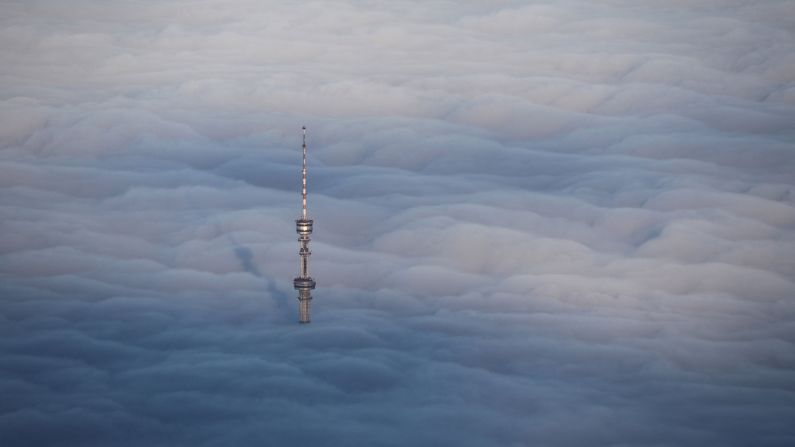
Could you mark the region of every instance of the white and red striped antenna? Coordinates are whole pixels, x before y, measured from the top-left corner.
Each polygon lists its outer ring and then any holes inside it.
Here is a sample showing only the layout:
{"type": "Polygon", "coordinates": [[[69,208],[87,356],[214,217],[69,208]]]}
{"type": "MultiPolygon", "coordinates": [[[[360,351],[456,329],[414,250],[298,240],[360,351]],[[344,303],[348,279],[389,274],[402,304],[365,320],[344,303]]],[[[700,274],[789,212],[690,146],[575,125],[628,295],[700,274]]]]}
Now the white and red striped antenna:
{"type": "Polygon", "coordinates": [[[307,158],[306,131],[306,127],[304,126],[302,127],[303,133],[303,153],[302,176],[302,219],[307,220],[307,158]]]}

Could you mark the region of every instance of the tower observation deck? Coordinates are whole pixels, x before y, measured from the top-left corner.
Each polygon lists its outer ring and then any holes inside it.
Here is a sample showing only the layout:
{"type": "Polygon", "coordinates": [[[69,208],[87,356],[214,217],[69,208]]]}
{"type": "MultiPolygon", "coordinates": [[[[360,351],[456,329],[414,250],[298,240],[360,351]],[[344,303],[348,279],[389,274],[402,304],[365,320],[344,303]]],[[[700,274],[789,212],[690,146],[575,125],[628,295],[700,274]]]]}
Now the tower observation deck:
{"type": "Polygon", "coordinates": [[[299,247],[299,275],[294,280],[294,288],[298,291],[299,309],[299,323],[310,323],[310,304],[312,299],[311,292],[315,287],[316,283],[309,274],[309,258],[311,254],[309,247],[310,238],[313,228],[313,220],[308,218],[307,209],[307,160],[306,127],[302,127],[303,137],[302,190],[301,189],[302,205],[302,213],[300,218],[296,220],[296,231],[298,235],[299,247]]]}

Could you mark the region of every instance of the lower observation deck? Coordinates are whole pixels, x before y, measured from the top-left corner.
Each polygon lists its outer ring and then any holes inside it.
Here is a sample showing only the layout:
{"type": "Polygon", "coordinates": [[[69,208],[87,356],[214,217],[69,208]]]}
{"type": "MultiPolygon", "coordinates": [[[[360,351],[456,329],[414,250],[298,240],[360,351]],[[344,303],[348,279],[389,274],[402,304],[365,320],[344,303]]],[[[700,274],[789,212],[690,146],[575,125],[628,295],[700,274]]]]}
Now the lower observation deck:
{"type": "Polygon", "coordinates": [[[314,289],[316,285],[316,281],[311,278],[301,278],[299,277],[294,279],[294,289],[314,289]]]}

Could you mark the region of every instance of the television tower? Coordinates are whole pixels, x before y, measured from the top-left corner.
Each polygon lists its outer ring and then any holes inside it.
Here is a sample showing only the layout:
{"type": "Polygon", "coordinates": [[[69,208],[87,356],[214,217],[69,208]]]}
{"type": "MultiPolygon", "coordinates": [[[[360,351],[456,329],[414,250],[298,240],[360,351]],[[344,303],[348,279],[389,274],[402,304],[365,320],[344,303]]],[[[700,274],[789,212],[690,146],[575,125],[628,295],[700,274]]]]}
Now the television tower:
{"type": "Polygon", "coordinates": [[[294,288],[298,291],[299,309],[299,323],[310,323],[310,303],[312,299],[311,290],[315,288],[316,283],[309,275],[309,257],[312,253],[309,249],[310,236],[313,229],[313,219],[308,219],[307,210],[307,157],[306,134],[306,126],[302,127],[303,133],[303,153],[302,176],[302,213],[300,218],[296,220],[296,230],[299,236],[298,239],[300,247],[299,252],[300,263],[299,268],[299,276],[294,279],[294,288]]]}

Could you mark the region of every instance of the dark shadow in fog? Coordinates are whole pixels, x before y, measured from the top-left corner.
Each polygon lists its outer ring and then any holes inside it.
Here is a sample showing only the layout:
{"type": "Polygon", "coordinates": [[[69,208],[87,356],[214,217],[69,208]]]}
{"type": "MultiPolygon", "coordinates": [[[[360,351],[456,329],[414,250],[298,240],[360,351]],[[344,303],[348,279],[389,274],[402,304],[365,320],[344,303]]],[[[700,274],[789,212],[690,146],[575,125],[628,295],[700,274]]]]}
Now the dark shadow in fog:
{"type": "MultiPolygon", "coordinates": [[[[270,297],[274,300],[276,307],[286,316],[294,316],[288,305],[288,296],[277,288],[276,281],[263,275],[261,271],[254,261],[254,256],[252,250],[246,246],[238,245],[238,243],[232,234],[227,234],[227,239],[233,246],[233,252],[238,259],[243,269],[250,274],[266,281],[266,290],[270,297]]],[[[216,228],[220,233],[221,229],[216,225],[216,228]]]]}

